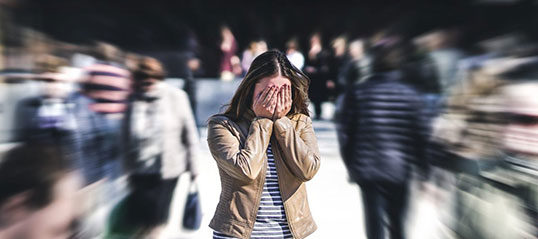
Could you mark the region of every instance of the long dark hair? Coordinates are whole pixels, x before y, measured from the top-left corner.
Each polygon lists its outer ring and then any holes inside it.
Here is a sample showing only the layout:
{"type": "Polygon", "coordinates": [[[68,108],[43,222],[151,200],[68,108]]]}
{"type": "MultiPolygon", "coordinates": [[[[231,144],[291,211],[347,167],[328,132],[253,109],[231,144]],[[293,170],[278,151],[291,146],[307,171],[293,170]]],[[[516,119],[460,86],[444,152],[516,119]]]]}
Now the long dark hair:
{"type": "Polygon", "coordinates": [[[291,83],[292,91],[292,104],[291,109],[288,115],[291,115],[299,113],[304,114],[309,116],[308,108],[308,89],[310,81],[306,75],[290,63],[286,56],[278,50],[270,50],[255,58],[250,67],[245,77],[239,86],[227,108],[224,114],[235,120],[239,119],[246,112],[251,109],[254,90],[256,84],[263,78],[279,74],[289,79],[291,83]]]}

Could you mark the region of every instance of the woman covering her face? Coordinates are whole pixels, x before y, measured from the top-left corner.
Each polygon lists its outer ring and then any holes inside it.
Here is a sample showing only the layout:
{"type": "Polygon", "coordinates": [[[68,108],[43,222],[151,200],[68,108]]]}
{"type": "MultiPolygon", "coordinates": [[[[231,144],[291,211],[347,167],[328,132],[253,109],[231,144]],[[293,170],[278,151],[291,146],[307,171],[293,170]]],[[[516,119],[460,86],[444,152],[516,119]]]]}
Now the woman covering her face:
{"type": "Polygon", "coordinates": [[[219,168],[222,189],[219,203],[210,225],[214,230],[214,238],[304,238],[316,230],[316,225],[312,218],[308,204],[305,182],[313,178],[320,166],[319,150],[307,108],[309,78],[290,63],[284,54],[278,51],[268,51],[257,57],[253,62],[246,76],[240,85],[224,114],[213,115],[208,121],[208,142],[210,150],[219,168]]]}

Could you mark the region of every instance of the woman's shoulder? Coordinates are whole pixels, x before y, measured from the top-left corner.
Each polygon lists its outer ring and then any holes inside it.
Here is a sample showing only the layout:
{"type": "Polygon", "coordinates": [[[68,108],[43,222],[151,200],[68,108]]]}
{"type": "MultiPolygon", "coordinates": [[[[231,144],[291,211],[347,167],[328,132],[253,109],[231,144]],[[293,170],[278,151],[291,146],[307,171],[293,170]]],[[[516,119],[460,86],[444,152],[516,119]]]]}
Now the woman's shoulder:
{"type": "Polygon", "coordinates": [[[228,116],[225,114],[215,114],[211,116],[210,116],[207,121],[208,125],[211,124],[220,124],[232,121],[232,119],[228,116]]]}

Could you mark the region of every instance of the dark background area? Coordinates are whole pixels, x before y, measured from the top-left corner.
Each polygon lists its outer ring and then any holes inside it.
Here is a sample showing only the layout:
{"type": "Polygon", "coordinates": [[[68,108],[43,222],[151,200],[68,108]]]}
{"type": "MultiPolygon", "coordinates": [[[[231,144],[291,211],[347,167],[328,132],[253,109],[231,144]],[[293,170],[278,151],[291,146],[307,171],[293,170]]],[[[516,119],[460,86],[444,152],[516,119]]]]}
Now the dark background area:
{"type": "Polygon", "coordinates": [[[335,0],[328,1],[314,0],[300,0],[296,1],[276,0],[249,1],[239,0],[188,0],[182,1],[164,0],[143,1],[139,0],[25,0],[13,5],[13,15],[17,24],[30,27],[43,32],[61,41],[80,44],[90,44],[96,40],[111,42],[126,50],[136,52],[165,51],[180,51],[190,48],[195,48],[205,67],[207,76],[216,76],[219,57],[220,26],[225,25],[230,26],[239,44],[240,50],[238,54],[247,46],[249,41],[262,38],[268,42],[270,48],[283,49],[286,41],[292,37],[298,37],[304,52],[307,47],[309,35],[316,31],[322,32],[326,45],[335,36],[346,33],[349,38],[368,37],[380,30],[387,29],[401,33],[409,38],[437,28],[457,28],[462,32],[461,47],[470,49],[475,41],[503,33],[514,32],[522,32],[536,40],[538,18],[536,1],[498,0],[493,1],[451,0],[442,1],[422,0],[402,0],[398,1],[374,0],[353,1],[335,0]]]}

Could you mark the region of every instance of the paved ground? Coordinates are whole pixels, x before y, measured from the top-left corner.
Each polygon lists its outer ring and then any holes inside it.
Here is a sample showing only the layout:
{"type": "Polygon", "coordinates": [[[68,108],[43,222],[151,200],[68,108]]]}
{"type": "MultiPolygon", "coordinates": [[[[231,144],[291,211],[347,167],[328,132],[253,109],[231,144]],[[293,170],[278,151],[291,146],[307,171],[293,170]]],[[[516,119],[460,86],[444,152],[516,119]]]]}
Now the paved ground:
{"type": "MultiPolygon", "coordinates": [[[[315,131],[318,138],[322,159],[322,166],[314,179],[307,183],[307,188],[311,210],[319,228],[310,238],[324,239],[329,238],[365,238],[363,223],[362,206],[359,187],[349,182],[346,170],[339,156],[335,130],[333,124],[328,121],[314,122],[315,131]]],[[[200,189],[203,206],[203,212],[204,216],[201,230],[195,233],[187,234],[189,236],[173,236],[179,238],[211,238],[211,230],[208,225],[217,204],[220,191],[220,183],[215,162],[209,153],[205,138],[205,129],[201,129],[202,135],[202,140],[200,144],[201,152],[200,159],[202,163],[203,174],[199,178],[200,189]]],[[[437,217],[436,211],[428,197],[415,194],[414,201],[410,207],[409,234],[409,238],[446,238],[439,236],[440,223],[437,217]]]]}

